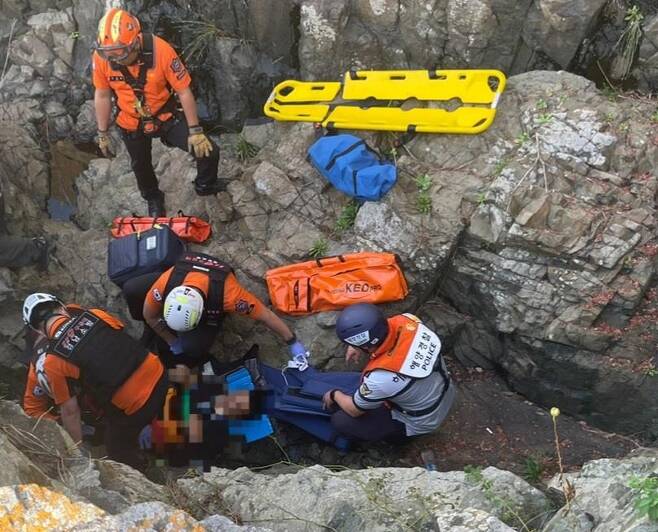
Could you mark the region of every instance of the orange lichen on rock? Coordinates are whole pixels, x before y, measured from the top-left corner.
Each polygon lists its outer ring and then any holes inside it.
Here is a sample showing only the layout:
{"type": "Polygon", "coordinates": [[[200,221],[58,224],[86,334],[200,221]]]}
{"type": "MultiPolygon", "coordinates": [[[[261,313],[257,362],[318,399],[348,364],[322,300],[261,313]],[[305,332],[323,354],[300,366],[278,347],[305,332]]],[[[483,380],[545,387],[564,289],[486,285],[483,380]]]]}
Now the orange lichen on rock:
{"type": "Polygon", "coordinates": [[[35,484],[0,487],[0,530],[6,530],[30,532],[47,532],[86,523],[106,515],[104,511],[90,504],[73,502],[65,496],[35,484]]]}

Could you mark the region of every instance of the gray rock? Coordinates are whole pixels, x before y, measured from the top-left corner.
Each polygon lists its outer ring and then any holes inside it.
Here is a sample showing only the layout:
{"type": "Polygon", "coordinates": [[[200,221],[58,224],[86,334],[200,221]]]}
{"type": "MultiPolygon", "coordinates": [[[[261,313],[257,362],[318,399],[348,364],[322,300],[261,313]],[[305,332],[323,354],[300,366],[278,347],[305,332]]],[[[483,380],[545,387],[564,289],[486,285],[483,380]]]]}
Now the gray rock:
{"type": "Polygon", "coordinates": [[[475,530],[485,532],[511,532],[516,529],[510,527],[497,518],[481,510],[473,509],[468,509],[460,511],[442,512],[437,516],[437,524],[440,530],[448,530],[452,532],[469,532],[475,530]]]}
{"type": "Polygon", "coordinates": [[[213,515],[199,522],[199,524],[205,528],[209,532],[270,532],[271,529],[254,526],[243,526],[237,525],[227,517],[217,515],[213,515]]]}
{"type": "Polygon", "coordinates": [[[0,451],[3,457],[3,466],[0,470],[0,486],[11,486],[17,484],[28,484],[32,483],[47,486],[52,486],[51,479],[15,447],[4,433],[0,433],[0,451]]]}
{"type": "Polygon", "coordinates": [[[527,15],[527,20],[523,27],[524,40],[530,47],[541,50],[561,67],[566,69],[574,57],[581,43],[591,29],[605,3],[605,0],[581,0],[577,1],[553,0],[548,0],[538,4],[534,2],[527,15]]]}
{"type": "MultiPolygon", "coordinates": [[[[30,31],[12,43],[11,60],[17,64],[30,66],[43,77],[47,78],[51,75],[54,61],[58,58],[66,67],[66,71],[70,72],[72,60],[74,41],[72,34],[75,30],[72,7],[62,10],[51,10],[31,16],[27,21],[30,31]]],[[[66,78],[59,77],[62,82],[67,82],[66,78]]]]}
{"type": "Polygon", "coordinates": [[[150,481],[143,474],[127,465],[110,460],[96,460],[95,465],[100,475],[99,479],[101,485],[104,489],[113,491],[122,495],[129,504],[135,504],[152,501],[158,501],[166,503],[171,503],[171,497],[164,486],[150,481]]]}
{"type": "Polygon", "coordinates": [[[245,468],[232,471],[214,469],[201,479],[179,479],[178,484],[183,493],[199,502],[209,512],[228,510],[240,516],[241,521],[246,524],[256,520],[275,530],[317,530],[329,526],[339,530],[353,530],[357,527],[367,526],[369,530],[399,530],[407,523],[436,522],[437,518],[455,522],[455,517],[442,513],[467,509],[470,513],[472,521],[496,523],[486,515],[499,516],[504,510],[495,503],[496,497],[504,496],[509,505],[523,520],[539,515],[547,509],[547,500],[541,493],[510,473],[488,468],[482,473],[488,487],[484,490],[460,472],[444,473],[428,472],[418,468],[403,469],[387,468],[333,472],[320,466],[312,466],[293,474],[265,475],[251,472],[245,468]],[[221,501],[215,496],[218,492],[222,494],[221,501]],[[472,510],[481,510],[477,516],[472,510]]]}
{"type": "MultiPolygon", "coordinates": [[[[547,532],[560,532],[568,530],[578,532],[624,532],[628,531],[641,532],[658,532],[658,524],[650,522],[647,516],[642,517],[634,507],[638,494],[628,485],[633,478],[643,479],[658,474],[658,451],[650,449],[636,452],[623,459],[606,459],[596,460],[585,464],[580,472],[565,474],[564,479],[574,487],[575,497],[571,502],[572,511],[567,511],[565,507],[555,515],[542,531],[547,532]]],[[[549,485],[556,489],[563,489],[563,484],[557,475],[549,485]]]]}
{"type": "Polygon", "coordinates": [[[281,208],[286,209],[297,199],[299,195],[292,182],[288,179],[286,175],[277,168],[267,162],[262,162],[255,171],[252,178],[257,192],[268,197],[273,202],[281,208]]]}
{"type": "Polygon", "coordinates": [[[301,3],[301,35],[299,51],[302,78],[316,80],[335,79],[352,67],[368,69],[423,68],[433,64],[445,67],[495,68],[514,73],[537,69],[547,64],[565,68],[570,64],[583,41],[595,25],[605,0],[580,0],[576,2],[550,0],[537,4],[528,0],[510,1],[470,0],[458,3],[446,0],[440,2],[401,4],[392,0],[353,3],[306,0],[301,3]]]}

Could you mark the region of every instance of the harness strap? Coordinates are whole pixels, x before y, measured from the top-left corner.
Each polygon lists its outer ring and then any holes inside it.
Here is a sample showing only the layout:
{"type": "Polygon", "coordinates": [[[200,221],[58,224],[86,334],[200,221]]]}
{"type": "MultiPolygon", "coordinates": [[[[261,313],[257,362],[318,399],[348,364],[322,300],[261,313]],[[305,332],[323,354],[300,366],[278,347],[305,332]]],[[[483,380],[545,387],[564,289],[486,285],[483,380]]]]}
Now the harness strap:
{"type": "Polygon", "coordinates": [[[209,290],[206,298],[204,312],[205,318],[207,323],[212,326],[220,326],[223,315],[224,287],[225,279],[233,271],[229,266],[208,255],[200,253],[187,253],[177,262],[171,274],[165,289],[165,298],[172,289],[183,284],[184,280],[188,273],[195,272],[206,273],[209,277],[209,290]]]}
{"type": "Polygon", "coordinates": [[[153,112],[147,112],[144,89],[146,84],[147,71],[154,67],[154,41],[152,33],[143,33],[142,47],[141,56],[142,60],[137,77],[133,76],[126,65],[122,65],[114,62],[110,63],[112,68],[121,72],[125,82],[129,85],[133,92],[138,103],[139,124],[139,128],[147,132],[144,124],[148,122],[153,122],[155,127],[148,128],[152,131],[157,130],[165,122],[158,118],[160,114],[169,113],[175,113],[177,106],[174,92],[170,92],[170,96],[162,106],[153,112]]]}
{"type": "Polygon", "coordinates": [[[410,410],[404,409],[392,401],[387,401],[387,404],[393,409],[411,417],[420,417],[432,413],[441,403],[451,384],[451,378],[444,370],[441,357],[439,357],[436,364],[433,372],[438,372],[442,377],[444,384],[443,390],[437,400],[430,406],[421,410],[410,410]]]}

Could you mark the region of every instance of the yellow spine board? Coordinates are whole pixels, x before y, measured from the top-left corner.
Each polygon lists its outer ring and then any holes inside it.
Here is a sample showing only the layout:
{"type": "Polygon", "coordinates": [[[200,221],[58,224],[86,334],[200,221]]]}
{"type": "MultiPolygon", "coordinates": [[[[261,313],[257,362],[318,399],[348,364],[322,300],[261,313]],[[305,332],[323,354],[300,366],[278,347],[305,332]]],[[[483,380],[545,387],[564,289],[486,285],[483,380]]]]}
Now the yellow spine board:
{"type": "Polygon", "coordinates": [[[502,72],[495,70],[426,70],[398,71],[351,71],[345,74],[343,84],[336,82],[302,82],[294,80],[285,81],[277,85],[268,99],[264,111],[267,116],[282,121],[297,121],[320,122],[323,126],[339,129],[355,129],[444,133],[477,134],[487,129],[494,120],[498,101],[506,85],[506,78],[502,72]],[[453,110],[419,107],[404,109],[397,106],[410,100],[417,100],[421,102],[456,102],[460,105],[453,110]],[[388,101],[386,106],[377,105],[377,100],[388,101]],[[343,88],[341,97],[336,99],[341,87],[343,88]]]}

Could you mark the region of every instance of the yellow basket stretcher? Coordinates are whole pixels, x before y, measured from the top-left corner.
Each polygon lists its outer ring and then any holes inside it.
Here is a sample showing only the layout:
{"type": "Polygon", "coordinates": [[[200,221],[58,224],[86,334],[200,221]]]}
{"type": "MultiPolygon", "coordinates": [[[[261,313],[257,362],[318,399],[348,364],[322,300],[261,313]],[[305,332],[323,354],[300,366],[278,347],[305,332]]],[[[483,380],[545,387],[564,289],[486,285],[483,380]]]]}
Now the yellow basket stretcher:
{"type": "Polygon", "coordinates": [[[495,118],[497,104],[506,84],[505,74],[497,70],[429,70],[363,71],[352,70],[344,74],[344,82],[305,82],[290,80],[279,83],[273,90],[264,107],[265,115],[280,121],[303,121],[319,123],[330,129],[354,129],[438,133],[476,134],[485,131],[495,118]],[[452,110],[444,107],[459,105],[452,110]]]}

